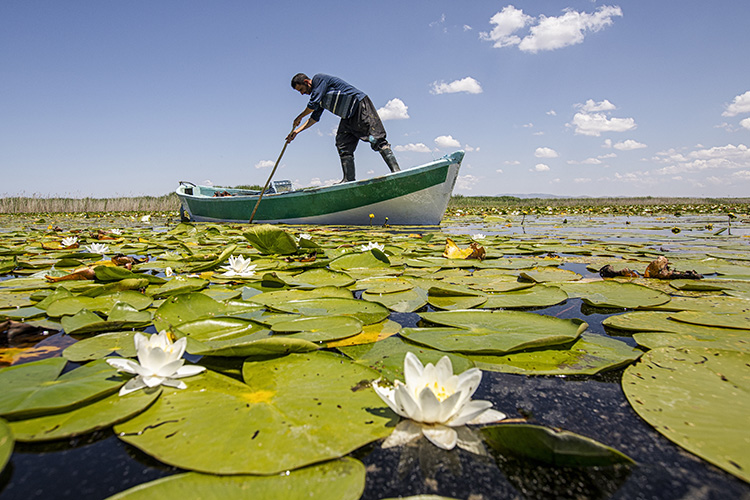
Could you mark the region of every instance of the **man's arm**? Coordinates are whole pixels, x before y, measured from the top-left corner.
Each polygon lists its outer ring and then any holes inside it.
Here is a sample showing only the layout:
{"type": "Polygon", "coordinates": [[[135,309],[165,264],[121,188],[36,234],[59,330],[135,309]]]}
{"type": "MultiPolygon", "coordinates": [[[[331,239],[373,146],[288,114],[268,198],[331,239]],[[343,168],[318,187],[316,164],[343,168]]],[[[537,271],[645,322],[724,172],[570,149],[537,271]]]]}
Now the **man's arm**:
{"type": "Polygon", "coordinates": [[[290,132],[286,138],[286,142],[291,142],[295,138],[297,134],[313,126],[317,121],[312,118],[308,118],[303,125],[298,127],[299,124],[304,117],[310,114],[313,110],[307,107],[294,121],[294,125],[295,129],[291,132],[290,132]]]}

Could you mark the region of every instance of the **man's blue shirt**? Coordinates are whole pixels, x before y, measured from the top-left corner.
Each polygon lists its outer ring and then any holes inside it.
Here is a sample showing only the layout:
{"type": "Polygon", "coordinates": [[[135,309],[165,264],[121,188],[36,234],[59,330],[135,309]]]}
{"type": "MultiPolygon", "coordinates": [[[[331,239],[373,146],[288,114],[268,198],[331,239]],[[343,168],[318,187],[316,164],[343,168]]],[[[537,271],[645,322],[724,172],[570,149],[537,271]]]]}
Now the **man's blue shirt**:
{"type": "Polygon", "coordinates": [[[337,77],[325,74],[319,73],[312,78],[312,87],[310,100],[307,107],[313,110],[311,118],[318,122],[325,108],[341,118],[349,118],[353,113],[357,103],[367,96],[365,93],[337,77]]]}

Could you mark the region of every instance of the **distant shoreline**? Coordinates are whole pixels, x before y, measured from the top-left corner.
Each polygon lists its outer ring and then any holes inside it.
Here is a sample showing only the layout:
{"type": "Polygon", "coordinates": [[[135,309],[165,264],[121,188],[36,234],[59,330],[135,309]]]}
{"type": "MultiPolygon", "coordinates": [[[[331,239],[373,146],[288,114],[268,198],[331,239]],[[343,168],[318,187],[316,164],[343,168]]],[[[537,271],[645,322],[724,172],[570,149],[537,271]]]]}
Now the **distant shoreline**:
{"type": "MultiPolygon", "coordinates": [[[[450,209],[494,207],[507,209],[532,207],[538,209],[542,207],[562,208],[579,207],[625,207],[629,206],[652,207],[657,211],[708,212],[712,213],[736,211],[742,213],[750,213],[750,197],[739,198],[729,197],[714,198],[702,197],[583,197],[524,197],[527,195],[481,196],[453,195],[449,204],[450,209]]],[[[103,198],[27,197],[0,197],[0,214],[71,213],[140,212],[178,212],[180,205],[179,199],[174,192],[160,197],[150,196],[103,198]]]]}

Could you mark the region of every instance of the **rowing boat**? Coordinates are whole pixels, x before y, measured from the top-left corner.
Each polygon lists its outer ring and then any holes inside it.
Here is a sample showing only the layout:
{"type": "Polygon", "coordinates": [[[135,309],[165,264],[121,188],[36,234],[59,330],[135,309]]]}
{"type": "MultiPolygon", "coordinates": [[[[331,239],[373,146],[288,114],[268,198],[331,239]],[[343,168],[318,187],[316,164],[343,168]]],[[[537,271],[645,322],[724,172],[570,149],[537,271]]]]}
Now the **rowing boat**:
{"type": "MultiPolygon", "coordinates": [[[[426,164],[373,178],[320,187],[309,187],[293,190],[289,181],[275,182],[262,196],[254,221],[260,223],[311,224],[332,225],[368,225],[386,222],[390,225],[438,225],[444,214],[457,178],[464,151],[458,151],[426,164]]],[[[248,222],[261,192],[208,186],[199,186],[182,180],[175,193],[180,197],[182,219],[194,221],[223,222],[248,222]]]]}

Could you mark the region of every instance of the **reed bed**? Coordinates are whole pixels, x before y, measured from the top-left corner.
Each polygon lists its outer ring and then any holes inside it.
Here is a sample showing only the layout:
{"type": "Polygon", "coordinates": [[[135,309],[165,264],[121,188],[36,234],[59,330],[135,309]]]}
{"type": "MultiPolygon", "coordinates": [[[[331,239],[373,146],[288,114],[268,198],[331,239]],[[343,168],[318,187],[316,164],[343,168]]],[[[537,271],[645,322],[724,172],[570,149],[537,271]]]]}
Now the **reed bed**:
{"type": "Polygon", "coordinates": [[[0,198],[0,213],[8,214],[35,213],[79,213],[102,212],[149,212],[178,211],[180,204],[179,199],[174,192],[163,196],[151,196],[104,198],[23,197],[6,197],[0,198]]]}

